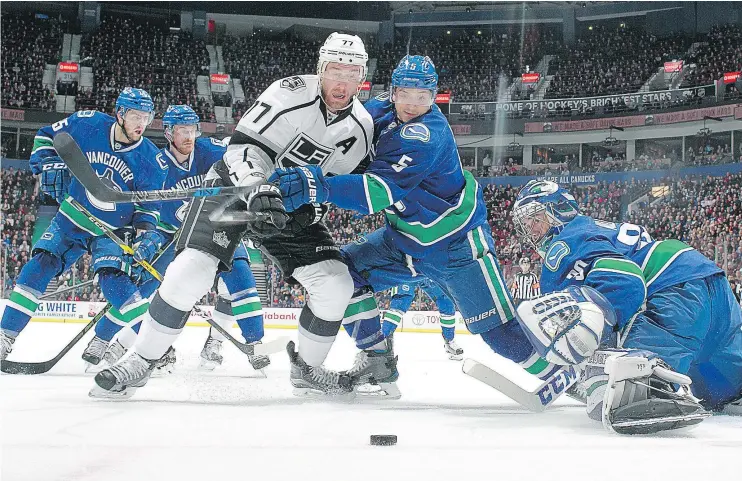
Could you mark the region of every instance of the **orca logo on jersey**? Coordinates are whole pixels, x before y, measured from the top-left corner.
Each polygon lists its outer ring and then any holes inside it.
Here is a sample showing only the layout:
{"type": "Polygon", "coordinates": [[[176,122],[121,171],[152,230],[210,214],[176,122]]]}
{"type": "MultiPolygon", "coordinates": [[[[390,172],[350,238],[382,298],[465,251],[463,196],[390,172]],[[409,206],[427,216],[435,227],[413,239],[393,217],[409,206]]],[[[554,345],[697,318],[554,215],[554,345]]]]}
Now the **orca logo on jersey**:
{"type": "Polygon", "coordinates": [[[318,143],[303,133],[300,133],[276,160],[277,164],[284,168],[305,166],[306,165],[324,165],[334,152],[334,148],[328,147],[318,143]]]}
{"type": "Polygon", "coordinates": [[[546,254],[544,258],[544,264],[550,271],[556,272],[563,258],[567,256],[570,252],[570,250],[566,243],[562,241],[558,241],[551,246],[546,254]]]}
{"type": "Polygon", "coordinates": [[[280,83],[280,87],[291,91],[295,91],[306,87],[306,83],[301,77],[297,76],[292,76],[294,77],[290,77],[282,79],[280,83]]]}
{"type": "Polygon", "coordinates": [[[402,138],[410,140],[418,140],[427,143],[430,139],[430,132],[428,128],[424,124],[420,123],[411,123],[413,124],[408,124],[403,127],[400,134],[402,138]]]}

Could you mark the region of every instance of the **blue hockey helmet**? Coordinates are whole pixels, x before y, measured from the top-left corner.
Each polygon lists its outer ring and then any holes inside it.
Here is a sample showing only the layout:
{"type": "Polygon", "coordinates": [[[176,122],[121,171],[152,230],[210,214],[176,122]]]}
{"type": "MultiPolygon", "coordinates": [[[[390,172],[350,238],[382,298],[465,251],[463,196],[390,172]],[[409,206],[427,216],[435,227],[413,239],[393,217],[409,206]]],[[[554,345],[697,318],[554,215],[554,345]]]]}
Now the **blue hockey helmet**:
{"type": "Polygon", "coordinates": [[[554,182],[543,180],[532,180],[527,183],[518,194],[513,209],[513,220],[518,236],[528,241],[543,255],[550,240],[562,230],[564,226],[576,217],[579,213],[579,206],[571,194],[554,182]]]}
{"type": "Polygon", "coordinates": [[[430,58],[426,56],[414,55],[406,55],[399,63],[393,72],[391,80],[391,93],[393,94],[395,88],[406,88],[423,89],[431,91],[431,101],[434,99],[437,92],[438,82],[438,75],[436,72],[435,66],[430,58]]]}
{"type": "Polygon", "coordinates": [[[178,125],[197,125],[196,135],[197,137],[201,135],[200,119],[197,113],[188,105],[169,105],[162,119],[163,126],[167,134],[171,134],[174,127],[178,125]]]}
{"type": "Polygon", "coordinates": [[[150,95],[145,90],[129,87],[125,87],[116,99],[115,110],[116,114],[120,113],[123,117],[128,110],[137,110],[151,114],[147,126],[151,123],[154,118],[154,104],[150,95]]]}

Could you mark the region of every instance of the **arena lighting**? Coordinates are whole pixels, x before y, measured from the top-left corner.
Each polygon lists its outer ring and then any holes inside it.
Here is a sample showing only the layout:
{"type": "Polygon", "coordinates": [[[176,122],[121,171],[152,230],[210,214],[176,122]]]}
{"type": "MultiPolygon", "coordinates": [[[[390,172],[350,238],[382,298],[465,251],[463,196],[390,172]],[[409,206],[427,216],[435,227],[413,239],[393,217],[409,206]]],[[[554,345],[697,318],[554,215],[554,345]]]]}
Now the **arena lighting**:
{"type": "Polygon", "coordinates": [[[707,120],[711,120],[719,122],[723,122],[723,119],[719,117],[704,116],[704,123],[703,128],[698,130],[697,135],[699,137],[707,137],[711,135],[712,131],[712,130],[706,127],[706,122],[707,120]]]}
{"type": "Polygon", "coordinates": [[[610,147],[618,145],[620,141],[616,138],[612,136],[612,130],[615,129],[622,132],[624,131],[624,128],[619,127],[612,125],[609,128],[609,136],[602,142],[603,146],[608,147],[610,147]]]}
{"type": "Polygon", "coordinates": [[[507,148],[505,149],[509,152],[514,152],[522,149],[522,145],[517,142],[516,137],[517,136],[523,137],[523,133],[521,132],[514,132],[513,135],[514,138],[512,142],[508,144],[507,148]]]}

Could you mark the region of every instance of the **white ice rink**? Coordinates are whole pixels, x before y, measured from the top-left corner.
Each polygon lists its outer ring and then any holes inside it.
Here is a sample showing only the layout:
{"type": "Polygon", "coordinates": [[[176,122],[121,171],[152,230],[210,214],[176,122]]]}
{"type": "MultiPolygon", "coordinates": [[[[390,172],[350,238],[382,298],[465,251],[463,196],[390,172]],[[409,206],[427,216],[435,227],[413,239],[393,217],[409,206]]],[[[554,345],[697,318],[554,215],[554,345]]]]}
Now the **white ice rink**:
{"type": "MultiPolygon", "coordinates": [[[[402,398],[382,405],[337,404],[296,398],[291,394],[286,353],[274,354],[266,378],[251,369],[241,352],[225,344],[225,365],[211,373],[197,371],[197,358],[208,330],[189,326],[177,341],[178,363],[173,376],[151,380],[128,401],[114,402],[88,399],[93,376],[84,374],[80,356],[90,334],[49,373],[37,376],[0,376],[2,459],[1,481],[144,481],[391,480],[457,481],[490,480],[729,480],[742,478],[742,418],[715,416],[691,431],[647,437],[624,437],[609,434],[585,416],[584,407],[566,398],[544,414],[530,414],[495,391],[462,374],[459,363],[445,358],[439,334],[397,333],[402,398]],[[369,446],[370,434],[397,434],[400,442],[394,447],[369,446]]],[[[83,325],[33,322],[19,338],[9,359],[28,361],[49,360],[83,325]]],[[[467,356],[490,364],[497,361],[478,337],[463,335],[457,337],[467,356]]],[[[329,365],[337,368],[350,367],[355,350],[342,332],[331,354],[329,365]]],[[[296,331],[268,331],[266,338],[296,335],[296,331]]]]}

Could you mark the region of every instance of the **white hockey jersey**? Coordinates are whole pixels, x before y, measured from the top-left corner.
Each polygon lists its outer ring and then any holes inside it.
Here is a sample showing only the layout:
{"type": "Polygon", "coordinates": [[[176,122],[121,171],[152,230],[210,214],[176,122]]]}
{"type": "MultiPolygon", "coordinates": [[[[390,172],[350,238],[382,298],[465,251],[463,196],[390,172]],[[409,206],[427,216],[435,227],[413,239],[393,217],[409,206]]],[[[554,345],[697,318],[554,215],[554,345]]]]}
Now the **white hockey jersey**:
{"type": "Polygon", "coordinates": [[[285,168],[311,164],[320,165],[325,175],[361,172],[369,162],[373,135],[373,120],[357,98],[353,99],[352,104],[337,115],[328,112],[322,97],[319,77],[315,75],[303,75],[284,78],[275,82],[263,92],[254,104],[241,118],[232,137],[224,160],[235,175],[229,175],[236,184],[247,185],[270,176],[276,167],[285,168]],[[234,164],[244,162],[248,167],[234,164]]]}

